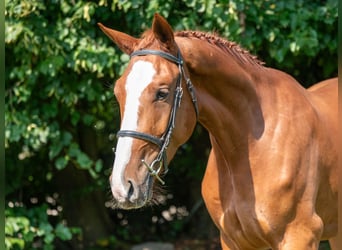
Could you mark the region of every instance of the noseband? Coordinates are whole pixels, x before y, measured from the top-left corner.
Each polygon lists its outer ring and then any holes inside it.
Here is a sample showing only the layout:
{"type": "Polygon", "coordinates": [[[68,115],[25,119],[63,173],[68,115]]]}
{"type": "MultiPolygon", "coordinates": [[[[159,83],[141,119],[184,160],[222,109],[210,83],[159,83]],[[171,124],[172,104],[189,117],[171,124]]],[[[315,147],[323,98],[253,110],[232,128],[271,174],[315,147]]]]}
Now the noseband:
{"type": "Polygon", "coordinates": [[[157,156],[153,162],[149,164],[143,159],[141,160],[142,164],[148,168],[150,175],[155,177],[163,186],[165,183],[159,175],[162,168],[164,165],[164,174],[168,173],[167,159],[166,150],[169,145],[173,130],[175,126],[176,113],[180,105],[183,93],[182,84],[183,76],[186,83],[187,88],[191,97],[196,113],[196,117],[198,117],[198,109],[196,96],[193,87],[193,85],[190,79],[186,74],[184,70],[184,61],[179,50],[177,57],[165,52],[156,50],[139,50],[132,53],[129,57],[152,55],[160,56],[178,65],[179,71],[179,75],[177,81],[175,90],[175,94],[173,103],[168,124],[164,133],[160,138],[153,135],[131,130],[121,130],[117,132],[117,137],[131,137],[149,142],[158,146],[160,150],[157,156]],[[159,163],[159,166],[156,170],[153,166],[159,163]]]}

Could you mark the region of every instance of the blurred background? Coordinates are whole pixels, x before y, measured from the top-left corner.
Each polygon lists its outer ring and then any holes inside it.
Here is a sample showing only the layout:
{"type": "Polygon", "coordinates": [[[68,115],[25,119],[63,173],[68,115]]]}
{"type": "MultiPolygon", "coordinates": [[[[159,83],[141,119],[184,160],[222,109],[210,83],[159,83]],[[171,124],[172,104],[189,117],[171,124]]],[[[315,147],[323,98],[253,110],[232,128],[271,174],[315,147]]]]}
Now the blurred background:
{"type": "MultiPolygon", "coordinates": [[[[129,59],[97,28],[97,22],[137,37],[151,25],[154,13],[158,12],[166,18],[175,30],[197,30],[214,32],[229,40],[237,42],[264,61],[268,67],[277,68],[291,74],[305,87],[324,79],[337,76],[337,0],[195,0],[100,0],[96,1],[74,0],[5,0],[5,43],[6,47],[5,120],[6,185],[5,194],[5,241],[7,249],[85,249],[89,250],[112,249],[130,249],[132,245],[148,241],[170,242],[178,249],[219,249],[218,231],[211,221],[201,197],[200,188],[210,146],[207,133],[199,124],[190,140],[180,148],[171,164],[161,205],[132,211],[112,210],[110,189],[108,181],[114,157],[112,150],[116,143],[115,133],[119,128],[119,112],[117,103],[113,95],[113,84],[125,68],[129,59]]],[[[320,249],[329,249],[328,244],[322,243],[320,249]]]]}

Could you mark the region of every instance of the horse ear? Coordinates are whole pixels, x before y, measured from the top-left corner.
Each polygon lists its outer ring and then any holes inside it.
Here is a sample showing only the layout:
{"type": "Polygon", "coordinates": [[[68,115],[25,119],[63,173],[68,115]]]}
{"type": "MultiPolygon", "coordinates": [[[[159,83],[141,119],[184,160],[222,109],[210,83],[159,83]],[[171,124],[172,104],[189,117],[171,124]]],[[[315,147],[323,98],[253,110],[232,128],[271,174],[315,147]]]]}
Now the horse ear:
{"type": "Polygon", "coordinates": [[[163,17],[156,13],[154,16],[153,22],[152,25],[152,30],[156,38],[157,39],[161,42],[165,44],[170,48],[174,42],[174,33],[170,25],[169,24],[163,17]]]}
{"type": "Polygon", "coordinates": [[[103,32],[120,48],[123,52],[129,55],[134,51],[134,46],[138,43],[139,39],[137,39],[124,33],[111,29],[105,26],[101,23],[98,23],[98,25],[103,32]]]}

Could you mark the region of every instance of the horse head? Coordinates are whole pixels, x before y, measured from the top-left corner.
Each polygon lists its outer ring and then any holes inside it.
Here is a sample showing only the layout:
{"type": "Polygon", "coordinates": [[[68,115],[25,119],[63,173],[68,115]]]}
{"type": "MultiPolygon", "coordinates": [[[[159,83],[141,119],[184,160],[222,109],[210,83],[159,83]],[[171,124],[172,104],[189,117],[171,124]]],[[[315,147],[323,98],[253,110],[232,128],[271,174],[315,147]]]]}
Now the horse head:
{"type": "Polygon", "coordinates": [[[116,149],[116,155],[110,180],[111,190],[117,207],[125,209],[139,208],[153,201],[154,187],[156,182],[164,184],[162,177],[167,171],[167,166],[179,146],[186,142],[192,133],[196,123],[197,106],[196,99],[188,73],[180,51],[175,41],[174,32],[166,20],[159,15],[155,14],[151,29],[144,33],[142,37],[138,39],[126,34],[109,28],[99,23],[101,29],[123,52],[131,56],[131,60],[123,74],[117,81],[114,88],[114,93],[120,106],[121,122],[116,149]]]}

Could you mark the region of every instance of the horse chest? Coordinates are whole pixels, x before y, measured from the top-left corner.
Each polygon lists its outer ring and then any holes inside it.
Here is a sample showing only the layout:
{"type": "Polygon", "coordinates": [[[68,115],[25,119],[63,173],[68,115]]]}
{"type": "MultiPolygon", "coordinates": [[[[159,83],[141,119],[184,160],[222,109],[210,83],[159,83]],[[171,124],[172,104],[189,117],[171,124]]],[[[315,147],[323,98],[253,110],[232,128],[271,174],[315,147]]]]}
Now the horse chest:
{"type": "Polygon", "coordinates": [[[263,229],[260,225],[264,225],[267,229],[267,223],[264,223],[257,218],[254,205],[247,197],[242,201],[234,197],[233,188],[230,183],[226,183],[227,187],[224,192],[220,192],[219,187],[210,181],[215,173],[207,170],[206,175],[203,181],[202,194],[209,212],[214,222],[221,232],[221,237],[223,237],[227,244],[231,249],[267,249],[264,238],[263,229]]]}
{"type": "Polygon", "coordinates": [[[267,249],[267,245],[265,237],[264,231],[267,227],[268,223],[259,219],[255,213],[255,209],[251,203],[247,202],[237,202],[232,199],[226,203],[226,204],[218,222],[221,233],[225,234],[226,241],[230,243],[231,246],[235,246],[236,249],[267,249]]]}

